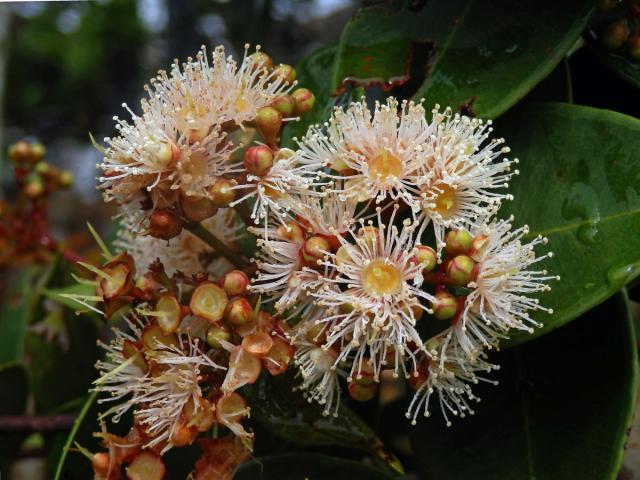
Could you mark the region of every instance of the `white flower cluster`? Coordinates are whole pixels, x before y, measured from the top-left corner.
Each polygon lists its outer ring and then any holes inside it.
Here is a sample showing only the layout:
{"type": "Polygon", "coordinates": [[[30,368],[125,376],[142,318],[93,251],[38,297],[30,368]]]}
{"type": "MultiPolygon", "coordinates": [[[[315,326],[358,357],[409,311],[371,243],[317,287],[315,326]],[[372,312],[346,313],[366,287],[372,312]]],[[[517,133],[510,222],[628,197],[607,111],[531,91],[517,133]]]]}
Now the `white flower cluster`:
{"type": "Polygon", "coordinates": [[[351,387],[363,394],[380,379],[383,369],[408,378],[418,388],[407,414],[414,422],[419,412],[429,415],[429,397],[438,392],[444,417],[473,413],[469,400],[475,400],[469,385],[484,379],[477,374],[497,368],[486,361],[484,352],[514,329],[528,330],[537,323],[527,313],[532,310],[546,310],[532,294],[549,289],[547,271],[535,269],[535,264],[551,253],[537,258],[533,248],[547,239],[538,238],[526,244],[527,227],[513,230],[509,221],[494,219],[502,201],[512,199],[506,191],[517,161],[499,156],[509,152],[502,139],[491,139],[491,123],[435,108],[429,121],[421,104],[390,99],[370,110],[364,100],[336,110],[326,124],[312,127],[298,143],[299,149],[265,174],[261,181],[276,183],[286,177],[285,185],[276,191],[265,189],[266,200],[256,202],[267,225],[250,229],[260,238],[259,270],[251,287],[272,303],[278,314],[296,324],[290,335],[296,348],[296,359],[308,397],[325,405],[325,413],[336,413],[339,402],[339,376],[346,377],[351,387]],[[432,338],[422,337],[418,322],[440,322],[442,332],[432,338]]]}

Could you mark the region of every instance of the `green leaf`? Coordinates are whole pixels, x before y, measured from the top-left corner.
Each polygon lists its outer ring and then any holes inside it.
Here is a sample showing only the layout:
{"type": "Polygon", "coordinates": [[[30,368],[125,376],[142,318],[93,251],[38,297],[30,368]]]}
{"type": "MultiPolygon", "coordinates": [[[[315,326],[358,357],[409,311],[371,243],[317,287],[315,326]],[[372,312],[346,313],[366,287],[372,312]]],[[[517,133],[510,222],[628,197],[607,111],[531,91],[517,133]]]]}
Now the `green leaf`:
{"type": "Polygon", "coordinates": [[[324,416],[322,407],[314,403],[308,403],[299,392],[292,391],[296,383],[288,376],[270,377],[262,376],[256,384],[243,390],[242,394],[246,397],[251,408],[251,414],[262,426],[282,438],[296,445],[311,446],[338,446],[359,449],[373,454],[397,472],[403,472],[401,464],[364,421],[344,405],[340,406],[338,417],[324,416]]]}
{"type": "Polygon", "coordinates": [[[433,405],[433,418],[422,419],[412,432],[411,439],[421,478],[428,480],[452,479],[461,480],[551,480],[566,479],[595,480],[614,480],[621,465],[627,433],[633,419],[637,393],[637,357],[631,318],[626,295],[621,294],[553,334],[494,356],[492,360],[501,366],[498,386],[483,384],[473,388],[483,399],[475,408],[476,415],[463,419],[454,419],[453,427],[446,427],[437,404],[433,405]]]}
{"type": "Polygon", "coordinates": [[[330,97],[331,91],[331,86],[327,79],[327,72],[331,72],[334,62],[336,49],[336,45],[328,45],[315,51],[304,59],[296,68],[298,86],[309,89],[314,93],[316,99],[313,110],[301,116],[300,121],[289,123],[282,132],[282,145],[291,148],[297,148],[292,137],[302,137],[310,125],[324,121],[330,115],[334,100],[330,97]]]}
{"type": "MultiPolygon", "coordinates": [[[[561,281],[552,283],[552,291],[541,295],[540,302],[554,310],[553,316],[540,311],[532,316],[545,325],[535,330],[534,336],[541,335],[575,318],[603,301],[640,273],[640,181],[640,121],[618,113],[573,105],[549,104],[520,109],[506,116],[503,124],[496,127],[496,131],[505,136],[514,156],[520,157],[519,174],[511,181],[510,191],[516,199],[503,205],[502,215],[515,214],[515,224],[527,224],[530,228],[529,239],[539,235],[548,237],[550,250],[554,252],[554,257],[540,264],[552,274],[561,276],[561,281]]],[[[504,344],[512,345],[534,338],[528,334],[514,333],[512,340],[504,344]]]]}
{"type": "Polygon", "coordinates": [[[54,262],[46,267],[40,266],[33,266],[21,269],[11,281],[6,283],[11,286],[1,302],[2,306],[0,313],[0,364],[9,362],[20,361],[23,353],[24,343],[28,325],[32,322],[34,314],[36,313],[41,292],[49,281],[58,262],[54,262]]]}
{"type": "MultiPolygon", "coordinates": [[[[5,364],[0,367],[0,415],[20,415],[25,413],[28,391],[27,377],[24,369],[21,365],[15,364],[5,364]]],[[[0,443],[0,470],[6,471],[7,464],[13,459],[27,433],[23,432],[10,433],[0,432],[0,437],[2,440],[0,443]]]]}
{"type": "Polygon", "coordinates": [[[89,396],[77,416],[72,429],[60,454],[55,474],[54,480],[68,479],[73,480],[87,477],[90,473],[90,466],[89,461],[78,454],[74,454],[76,462],[70,462],[68,458],[69,456],[69,449],[73,447],[74,441],[78,441],[81,437],[86,438],[91,436],[92,427],[96,422],[96,417],[97,411],[96,406],[97,392],[93,392],[89,396]],[[69,476],[68,474],[63,477],[64,473],[73,468],[73,463],[78,463],[78,459],[84,467],[84,476],[69,476]]]}
{"type": "Polygon", "coordinates": [[[76,301],[70,298],[62,296],[60,296],[69,294],[73,295],[94,296],[96,290],[95,286],[83,284],[74,284],[65,287],[50,289],[43,289],[43,295],[57,303],[69,308],[73,311],[86,310],[83,306],[76,301]]]}
{"type": "Polygon", "coordinates": [[[240,466],[233,478],[237,480],[280,480],[284,479],[291,480],[324,480],[330,478],[334,480],[354,480],[358,479],[377,480],[386,480],[394,478],[360,462],[351,461],[325,455],[306,453],[292,453],[258,458],[240,466]]]}
{"type": "Polygon", "coordinates": [[[343,31],[338,48],[336,64],[333,74],[332,89],[338,89],[344,80],[357,85],[380,83],[387,86],[411,81],[410,76],[416,73],[410,62],[426,63],[426,79],[417,89],[414,99],[426,98],[429,106],[437,103],[472,112],[479,117],[495,118],[515,104],[542,79],[550,73],[576,41],[587,22],[594,2],[587,0],[569,0],[560,3],[553,0],[532,1],[526,0],[432,0],[417,11],[394,10],[388,2],[360,10],[343,31]]]}

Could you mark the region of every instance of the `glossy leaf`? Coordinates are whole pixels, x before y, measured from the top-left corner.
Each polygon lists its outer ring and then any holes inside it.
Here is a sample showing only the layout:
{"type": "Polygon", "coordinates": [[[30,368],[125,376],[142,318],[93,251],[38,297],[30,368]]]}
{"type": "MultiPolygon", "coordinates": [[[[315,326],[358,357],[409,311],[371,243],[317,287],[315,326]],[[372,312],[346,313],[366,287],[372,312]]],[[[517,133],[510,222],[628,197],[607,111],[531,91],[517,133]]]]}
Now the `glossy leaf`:
{"type": "MultiPolygon", "coordinates": [[[[541,234],[549,239],[548,249],[554,251],[554,257],[541,265],[555,275],[561,275],[561,282],[552,282],[552,291],[541,295],[540,302],[554,310],[554,315],[538,312],[532,316],[545,325],[535,330],[534,337],[543,334],[573,319],[606,299],[640,273],[640,190],[640,121],[618,113],[590,108],[559,104],[549,104],[520,109],[505,117],[504,122],[495,128],[506,139],[514,155],[520,158],[520,174],[511,181],[510,191],[516,199],[503,205],[501,215],[515,214],[515,225],[526,224],[530,227],[529,239],[541,234]]],[[[532,339],[532,335],[516,333],[508,346],[532,339]]]]}
{"type": "Polygon", "coordinates": [[[289,376],[269,377],[263,375],[255,385],[250,388],[245,388],[242,392],[251,406],[251,414],[261,425],[280,437],[296,445],[311,446],[340,446],[359,449],[372,453],[395,471],[402,472],[402,466],[366,423],[347,407],[341,405],[338,417],[324,416],[322,407],[314,403],[309,403],[304,399],[299,391],[292,391],[295,384],[289,376]]]}
{"type": "Polygon", "coordinates": [[[425,3],[418,11],[394,10],[387,2],[361,10],[347,25],[340,40],[331,87],[338,90],[345,78],[348,83],[359,85],[378,83],[388,86],[408,81],[411,74],[417,75],[410,63],[425,64],[426,78],[415,94],[416,100],[425,97],[429,106],[438,103],[463,110],[484,118],[495,118],[515,104],[557,65],[576,40],[585,26],[592,8],[592,1],[572,0],[567,2],[514,0],[471,1],[461,0],[434,0],[425,3]]]}
{"type": "Polygon", "coordinates": [[[280,480],[284,479],[291,480],[324,480],[330,478],[334,480],[354,480],[358,479],[377,480],[389,480],[397,477],[390,476],[362,463],[324,455],[307,453],[292,453],[258,458],[240,466],[234,477],[235,480],[280,480]]]}
{"type": "Polygon", "coordinates": [[[543,480],[573,479],[588,480],[615,480],[621,464],[628,429],[633,419],[637,393],[637,357],[632,324],[626,295],[620,294],[553,334],[493,356],[492,360],[502,366],[496,377],[501,383],[497,386],[483,383],[473,390],[482,397],[482,402],[475,406],[476,415],[463,419],[454,419],[453,427],[446,427],[437,403],[433,404],[433,418],[421,419],[411,432],[411,440],[422,479],[433,480],[448,478],[459,480],[510,480],[514,479],[543,480]]]}

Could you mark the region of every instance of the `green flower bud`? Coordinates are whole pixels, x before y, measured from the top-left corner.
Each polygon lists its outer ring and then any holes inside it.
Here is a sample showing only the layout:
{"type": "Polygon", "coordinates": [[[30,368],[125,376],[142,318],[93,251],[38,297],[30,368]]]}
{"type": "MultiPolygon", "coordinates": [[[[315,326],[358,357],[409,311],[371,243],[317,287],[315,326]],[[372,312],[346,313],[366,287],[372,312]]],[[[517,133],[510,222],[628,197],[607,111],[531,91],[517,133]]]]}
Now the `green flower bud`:
{"type": "Polygon", "coordinates": [[[435,299],[432,303],[432,308],[434,313],[434,317],[439,320],[446,320],[452,318],[457,313],[458,305],[458,301],[456,297],[447,291],[436,292],[435,299]]]}
{"type": "Polygon", "coordinates": [[[475,263],[469,256],[463,255],[458,255],[447,264],[447,275],[453,284],[465,286],[472,280],[475,263]]]}
{"type": "Polygon", "coordinates": [[[470,233],[465,230],[452,231],[447,234],[446,241],[446,249],[447,253],[453,256],[461,254],[467,254],[471,250],[472,246],[473,238],[470,233]]]}
{"type": "Polygon", "coordinates": [[[256,176],[262,177],[269,171],[273,164],[273,153],[267,146],[261,145],[254,146],[247,149],[244,154],[244,168],[250,173],[256,176]]]}
{"type": "Polygon", "coordinates": [[[294,114],[303,114],[310,111],[313,107],[315,102],[315,97],[313,93],[309,90],[304,88],[299,88],[294,91],[291,95],[293,99],[294,103],[294,114]]]}

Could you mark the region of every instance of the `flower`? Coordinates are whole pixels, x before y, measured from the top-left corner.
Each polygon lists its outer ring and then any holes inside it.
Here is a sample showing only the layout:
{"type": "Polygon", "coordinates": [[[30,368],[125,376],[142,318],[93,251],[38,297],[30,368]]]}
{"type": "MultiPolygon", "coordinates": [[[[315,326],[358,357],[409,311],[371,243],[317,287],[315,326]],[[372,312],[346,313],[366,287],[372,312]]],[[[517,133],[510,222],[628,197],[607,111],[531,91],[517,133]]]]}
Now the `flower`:
{"type": "Polygon", "coordinates": [[[349,231],[352,243],[338,235],[341,246],[337,252],[328,255],[324,265],[337,271],[335,278],[327,278],[324,286],[311,293],[328,312],[315,322],[324,325],[326,337],[325,348],[335,347],[341,351],[336,362],[347,359],[355,349],[350,377],[361,373],[363,359],[369,357],[374,370],[374,379],[378,380],[380,372],[389,355],[394,359],[392,368],[397,375],[400,369],[406,374],[404,362],[406,354],[415,364],[415,351],[424,350],[424,345],[415,327],[417,321],[427,308],[420,300],[430,302],[435,298],[420,287],[422,280],[422,266],[414,260],[413,253],[415,242],[413,236],[413,226],[409,220],[405,220],[401,231],[393,224],[397,207],[386,226],[381,219],[381,209],[377,208],[377,227],[366,226],[361,219],[359,232],[349,231]]]}
{"type": "Polygon", "coordinates": [[[299,368],[299,373],[302,378],[302,384],[298,388],[303,391],[306,399],[310,402],[315,401],[324,406],[323,414],[337,417],[340,403],[340,397],[339,376],[346,376],[344,371],[336,367],[337,352],[332,349],[323,348],[305,338],[294,343],[296,349],[294,361],[299,368]]]}
{"type": "Polygon", "coordinates": [[[459,319],[452,327],[452,333],[467,354],[473,357],[483,347],[494,346],[497,338],[505,337],[510,330],[514,329],[534,332],[532,327],[541,325],[530,317],[529,311],[541,310],[550,314],[554,311],[539,304],[539,300],[531,295],[551,289],[547,281],[560,278],[549,274],[545,269],[532,269],[531,267],[544,259],[552,257],[552,251],[536,257],[535,246],[547,244],[547,239],[539,236],[528,243],[521,242],[529,232],[527,225],[512,231],[513,217],[508,220],[495,220],[490,223],[477,226],[472,229],[475,247],[471,253],[471,257],[477,264],[477,276],[468,286],[471,290],[466,299],[464,309],[459,319]]]}
{"type": "Polygon", "coordinates": [[[489,139],[492,132],[491,121],[484,122],[480,119],[466,117],[458,114],[452,115],[451,109],[447,108],[443,113],[439,113],[439,105],[433,111],[432,133],[424,152],[426,159],[422,166],[422,173],[419,177],[419,186],[422,198],[419,219],[422,223],[418,234],[419,238],[427,226],[432,223],[435,234],[438,254],[444,245],[443,239],[445,228],[458,229],[469,228],[477,223],[477,219],[489,215],[498,209],[502,200],[513,198],[510,194],[497,193],[497,189],[508,187],[508,180],[519,171],[511,171],[511,165],[519,161],[505,158],[496,162],[497,157],[511,150],[507,147],[499,147],[504,143],[504,139],[489,139]]]}
{"type": "Polygon", "coordinates": [[[387,198],[398,199],[417,209],[420,192],[418,184],[424,169],[424,145],[434,130],[426,121],[423,106],[410,102],[403,102],[398,113],[398,101],[390,97],[385,104],[376,103],[373,114],[368,108],[364,100],[350,105],[346,110],[337,108],[324,129],[319,126],[313,126],[299,143],[297,155],[301,163],[313,165],[323,164],[337,173],[324,175],[329,178],[346,181],[335,185],[332,191],[338,193],[341,199],[355,199],[359,201],[374,200],[378,203],[387,198]]]}
{"type": "Polygon", "coordinates": [[[485,355],[480,355],[473,359],[469,358],[455,342],[445,342],[442,337],[436,337],[428,342],[434,356],[430,358],[425,354],[420,361],[421,366],[426,366],[422,382],[418,387],[407,410],[406,415],[414,426],[420,411],[426,417],[430,417],[430,402],[432,395],[437,394],[441,411],[448,427],[452,425],[448,415],[464,417],[468,414],[473,416],[474,412],[470,402],[480,400],[473,393],[469,384],[476,384],[483,381],[497,385],[498,381],[493,381],[477,375],[478,372],[489,372],[500,369],[497,365],[487,363],[485,355]]]}
{"type": "Polygon", "coordinates": [[[98,402],[116,402],[115,406],[101,416],[113,415],[114,422],[119,421],[123,414],[133,408],[136,422],[150,439],[143,448],[159,447],[164,454],[176,443],[175,436],[186,427],[188,408],[198,411],[204,399],[200,385],[203,371],[209,369],[223,369],[200,350],[200,340],[189,335],[155,336],[148,333],[154,325],[145,323],[135,315],[127,319],[131,334],[118,329],[114,329],[115,339],[109,344],[99,343],[107,352],[105,360],[97,362],[96,366],[102,375],[95,383],[95,390],[111,395],[98,402]]]}

